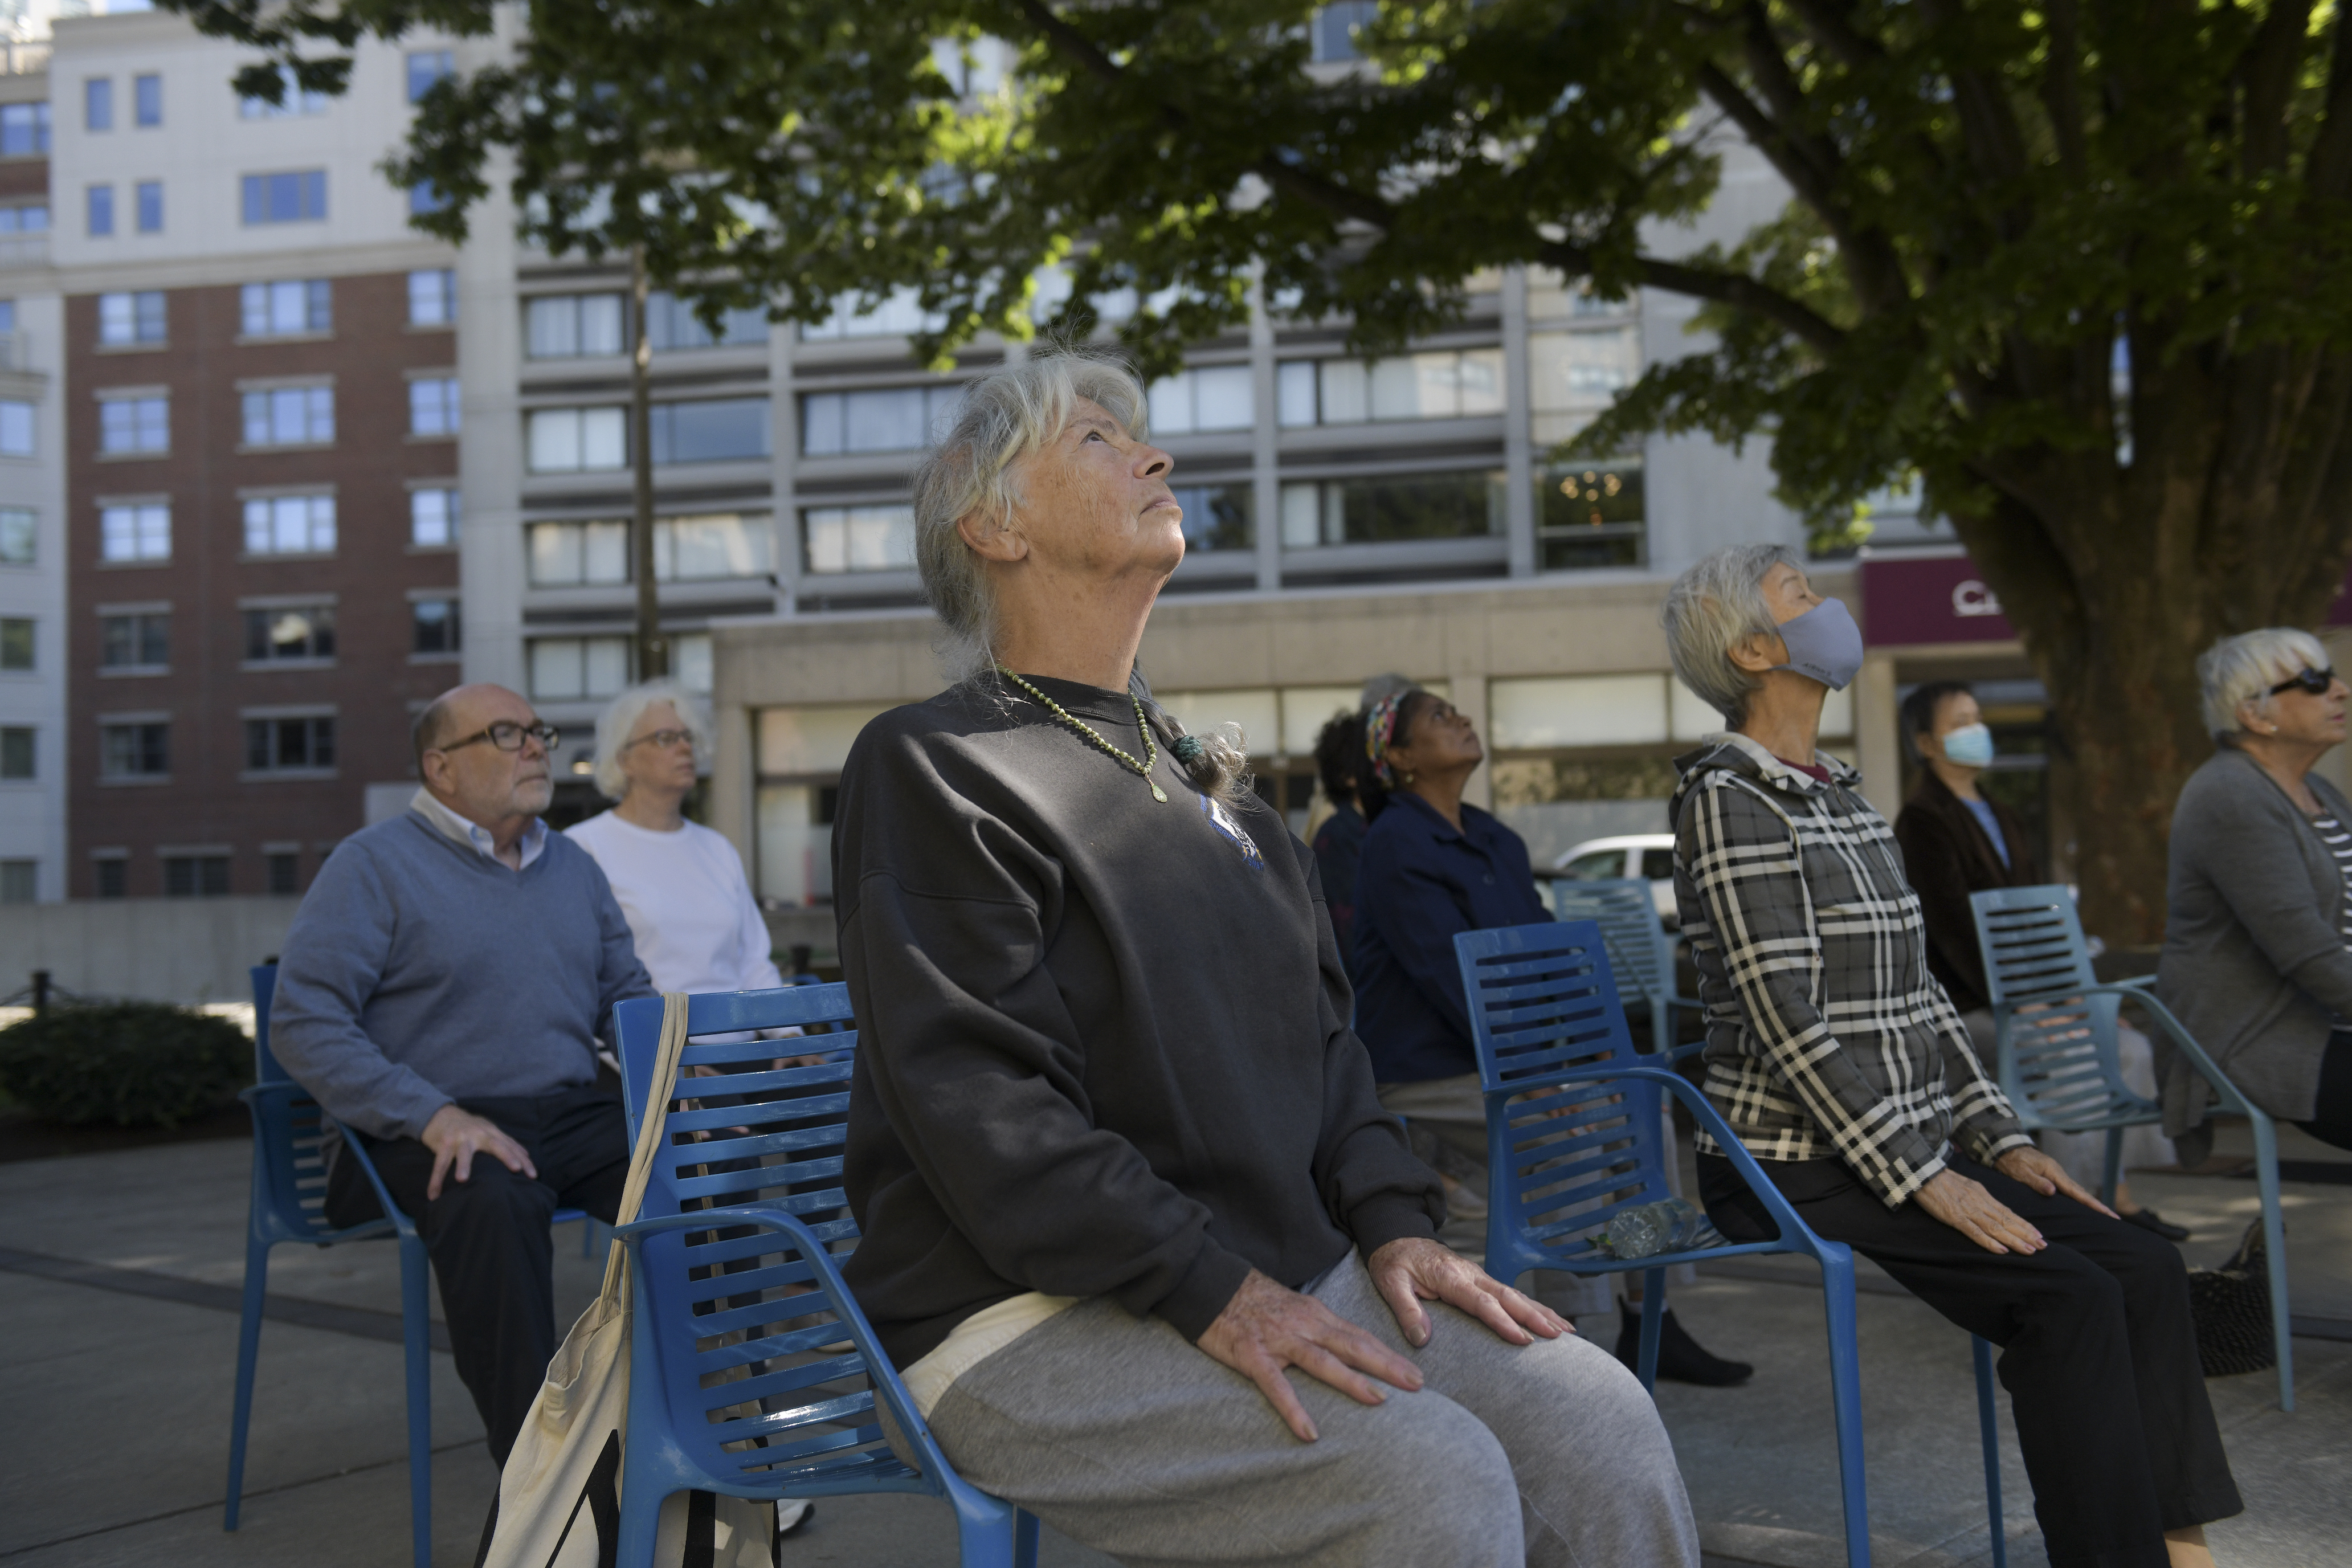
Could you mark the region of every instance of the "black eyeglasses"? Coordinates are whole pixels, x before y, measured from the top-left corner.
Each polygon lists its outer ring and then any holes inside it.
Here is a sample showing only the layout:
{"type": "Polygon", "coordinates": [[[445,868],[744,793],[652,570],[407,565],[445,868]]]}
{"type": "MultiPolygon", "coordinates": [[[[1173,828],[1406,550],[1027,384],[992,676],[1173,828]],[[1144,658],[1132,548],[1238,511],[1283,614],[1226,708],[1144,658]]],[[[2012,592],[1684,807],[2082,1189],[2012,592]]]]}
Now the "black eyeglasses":
{"type": "Polygon", "coordinates": [[[2269,695],[2277,695],[2297,687],[2313,696],[2323,696],[2331,689],[2336,678],[2332,668],[2314,669],[2306,668],[2294,677],[2269,689],[2269,695]]]}
{"type": "Polygon", "coordinates": [[[502,752],[512,752],[520,751],[526,739],[537,739],[545,749],[551,752],[561,742],[561,730],[544,721],[527,726],[511,721],[501,721],[493,723],[484,730],[466,738],[431,749],[447,752],[486,741],[502,752]]]}

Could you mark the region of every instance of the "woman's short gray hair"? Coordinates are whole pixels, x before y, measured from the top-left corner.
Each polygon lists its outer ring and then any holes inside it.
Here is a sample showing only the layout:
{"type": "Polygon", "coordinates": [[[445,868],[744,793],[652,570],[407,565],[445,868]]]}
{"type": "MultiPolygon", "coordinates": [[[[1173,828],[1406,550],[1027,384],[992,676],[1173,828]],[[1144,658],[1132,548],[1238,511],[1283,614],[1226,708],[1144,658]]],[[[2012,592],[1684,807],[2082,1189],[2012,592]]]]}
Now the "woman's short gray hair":
{"type": "Polygon", "coordinates": [[[1041,449],[1065,428],[1077,402],[1090,400],[1106,409],[1136,440],[1146,435],[1149,407],[1145,389],[1128,367],[1101,350],[1073,348],[1040,353],[987,374],[966,384],[950,424],[912,477],[915,552],[925,595],[947,628],[942,651],[952,679],[962,679],[991,666],[994,607],[984,571],[957,528],[962,518],[978,513],[1001,522],[1011,518],[1023,501],[1014,470],[1021,459],[1041,449]]]}
{"type": "Polygon", "coordinates": [[[1717,710],[1733,728],[1742,721],[1747,700],[1760,682],[1732,661],[1730,651],[1752,635],[1773,632],[1776,623],[1759,585],[1774,566],[1784,563],[1802,569],[1802,563],[1790,547],[1773,542],[1730,546],[1713,552],[1685,571],[1670,587],[1661,614],[1675,672],[1685,687],[1717,710]]]}
{"type": "Polygon", "coordinates": [[[2273,702],[2269,689],[2305,668],[2326,668],[2330,661],[2321,642],[2309,632],[2291,626],[2255,629],[2220,640],[2197,660],[2203,720],[2216,741],[2226,741],[2244,731],[2236,711],[2242,703],[2253,702],[2259,710],[2273,702]]]}
{"type": "Polygon", "coordinates": [[[652,706],[667,703],[676,711],[680,724],[690,735],[698,763],[707,763],[714,754],[711,723],[699,700],[675,680],[661,679],[628,687],[605,707],[597,721],[593,781],[603,796],[617,801],[625,797],[628,785],[621,765],[622,752],[644,712],[652,706]]]}

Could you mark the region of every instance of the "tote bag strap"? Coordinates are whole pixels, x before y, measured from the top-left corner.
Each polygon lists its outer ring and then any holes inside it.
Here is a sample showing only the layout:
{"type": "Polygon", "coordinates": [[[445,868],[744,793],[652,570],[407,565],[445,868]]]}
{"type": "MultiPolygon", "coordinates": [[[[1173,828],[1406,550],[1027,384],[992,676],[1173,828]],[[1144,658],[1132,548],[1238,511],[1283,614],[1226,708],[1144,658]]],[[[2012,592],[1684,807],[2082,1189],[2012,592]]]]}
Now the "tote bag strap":
{"type": "MultiPolygon", "coordinates": [[[[626,1224],[637,1218],[656,1158],[664,1142],[667,1112],[674,1094],[688,1033],[688,997],[684,994],[665,994],[663,1026],[646,1101],[623,1195],[616,1213],[616,1224],[626,1224]]],[[[616,1301],[625,1289],[626,1248],[616,1240],[610,1247],[602,1294],[616,1301]]]]}

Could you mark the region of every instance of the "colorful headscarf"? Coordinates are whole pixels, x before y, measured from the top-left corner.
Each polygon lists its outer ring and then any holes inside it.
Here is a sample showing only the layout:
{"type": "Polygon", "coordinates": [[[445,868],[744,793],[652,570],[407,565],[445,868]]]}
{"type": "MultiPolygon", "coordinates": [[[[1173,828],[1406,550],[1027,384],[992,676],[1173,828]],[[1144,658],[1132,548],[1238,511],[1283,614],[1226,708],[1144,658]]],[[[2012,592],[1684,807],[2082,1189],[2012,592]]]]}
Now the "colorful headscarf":
{"type": "Polygon", "coordinates": [[[1403,703],[1419,689],[1408,686],[1384,697],[1369,710],[1366,721],[1366,752],[1373,776],[1383,790],[1392,790],[1395,786],[1388,753],[1394,742],[1403,703]]]}

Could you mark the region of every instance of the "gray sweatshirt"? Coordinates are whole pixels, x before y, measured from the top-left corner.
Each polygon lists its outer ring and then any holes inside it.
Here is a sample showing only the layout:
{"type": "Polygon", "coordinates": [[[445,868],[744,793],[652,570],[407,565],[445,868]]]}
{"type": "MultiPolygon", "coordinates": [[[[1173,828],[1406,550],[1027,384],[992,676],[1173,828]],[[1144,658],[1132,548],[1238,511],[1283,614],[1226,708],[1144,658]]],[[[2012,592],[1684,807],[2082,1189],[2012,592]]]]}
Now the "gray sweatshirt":
{"type": "Polygon", "coordinates": [[[604,873],[586,851],[560,834],[548,834],[543,852],[519,872],[452,838],[414,810],[346,838],[322,866],[284,942],[271,1020],[270,1048],[286,1070],[337,1118],[375,1137],[415,1136],[444,1103],[541,1095],[595,1079],[594,1041],[614,1002],[654,994],[604,873]]]}

